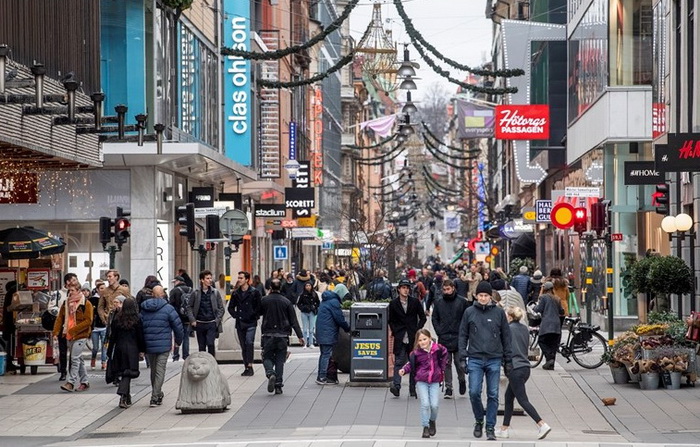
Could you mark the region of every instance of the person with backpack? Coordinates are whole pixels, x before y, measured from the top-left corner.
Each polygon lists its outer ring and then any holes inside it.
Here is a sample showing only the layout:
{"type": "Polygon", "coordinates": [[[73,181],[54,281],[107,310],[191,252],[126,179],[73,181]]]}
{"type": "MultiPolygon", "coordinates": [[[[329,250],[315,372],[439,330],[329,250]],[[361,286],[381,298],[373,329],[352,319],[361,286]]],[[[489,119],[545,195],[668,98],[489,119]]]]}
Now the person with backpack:
{"type": "MultiPolygon", "coordinates": [[[[169,295],[169,303],[177,310],[182,322],[184,332],[183,341],[181,346],[182,350],[182,359],[185,360],[189,357],[189,340],[191,332],[191,328],[189,319],[187,315],[187,310],[191,296],[192,288],[186,285],[184,278],[178,275],[173,280],[174,286],[169,295]]],[[[173,350],[172,361],[179,361],[180,357],[180,347],[176,346],[173,350]]]]}
{"type": "Polygon", "coordinates": [[[392,298],[391,284],[384,278],[384,274],[383,270],[379,269],[376,271],[375,278],[369,283],[368,289],[367,298],[373,301],[383,300],[392,298]]]}
{"type": "Polygon", "coordinates": [[[429,330],[423,328],[417,331],[415,344],[413,350],[409,355],[409,360],[398,372],[401,377],[408,373],[415,377],[416,389],[420,402],[421,423],[423,428],[422,438],[428,438],[436,434],[436,421],[438,414],[439,404],[440,384],[444,378],[448,354],[445,347],[433,341],[429,330]]]}

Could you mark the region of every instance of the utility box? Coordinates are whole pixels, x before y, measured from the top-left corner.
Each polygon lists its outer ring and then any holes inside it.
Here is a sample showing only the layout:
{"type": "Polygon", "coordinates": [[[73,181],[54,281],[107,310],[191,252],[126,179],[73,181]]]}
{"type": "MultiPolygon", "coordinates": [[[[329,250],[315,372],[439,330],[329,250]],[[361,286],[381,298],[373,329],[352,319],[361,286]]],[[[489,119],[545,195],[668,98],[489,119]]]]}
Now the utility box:
{"type": "Polygon", "coordinates": [[[388,303],[371,303],[361,302],[352,304],[350,315],[351,336],[350,351],[350,382],[385,382],[389,380],[388,370],[389,344],[388,334],[389,330],[388,319],[388,303]]]}

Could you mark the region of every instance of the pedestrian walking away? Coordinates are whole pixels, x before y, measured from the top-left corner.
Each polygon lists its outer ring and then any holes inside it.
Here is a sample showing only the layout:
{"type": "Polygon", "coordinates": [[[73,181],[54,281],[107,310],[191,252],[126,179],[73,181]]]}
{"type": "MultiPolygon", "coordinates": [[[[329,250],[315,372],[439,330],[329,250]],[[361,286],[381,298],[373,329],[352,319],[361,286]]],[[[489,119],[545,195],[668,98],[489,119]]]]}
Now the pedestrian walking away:
{"type": "Polygon", "coordinates": [[[483,281],[477,286],[476,294],[477,301],[465,311],[460,327],[459,340],[460,359],[463,364],[468,359],[466,364],[469,380],[469,393],[471,405],[475,420],[473,434],[475,438],[481,438],[484,430],[484,415],[487,440],[496,440],[495,429],[498,405],[500,370],[502,364],[507,377],[510,373],[513,366],[512,362],[511,337],[507,319],[504,310],[496,305],[492,298],[493,291],[490,282],[483,281]],[[486,381],[487,406],[485,412],[482,398],[482,392],[484,377],[486,381]]]}
{"type": "Polygon", "coordinates": [[[323,300],[319,308],[318,315],[316,322],[316,332],[320,350],[316,383],[320,385],[333,384],[338,384],[337,379],[328,377],[328,368],[333,350],[338,341],[339,329],[341,328],[346,332],[350,332],[350,327],[343,317],[341,306],[341,299],[335,292],[327,290],[322,295],[323,300]]]}
{"type": "Polygon", "coordinates": [[[526,391],[526,383],[530,376],[531,367],[528,359],[529,337],[529,330],[519,322],[523,317],[522,309],[510,305],[506,310],[512,341],[513,365],[512,370],[508,376],[508,386],[505,393],[504,412],[503,422],[500,428],[496,430],[496,437],[503,438],[509,438],[509,429],[514,407],[515,398],[521,406],[537,425],[537,439],[544,439],[552,428],[542,419],[534,407],[529,401],[526,391]]]}
{"type": "Polygon", "coordinates": [[[446,348],[438,343],[433,341],[430,331],[424,328],[417,331],[415,347],[409,356],[409,360],[398,372],[402,376],[408,373],[415,377],[417,394],[420,400],[420,416],[423,429],[422,438],[428,438],[436,434],[436,422],[438,414],[439,404],[440,384],[444,379],[444,374],[447,363],[448,353],[446,348]]]}
{"type": "Polygon", "coordinates": [[[93,317],[93,309],[92,305],[78,288],[71,285],[68,291],[66,300],[60,309],[55,323],[53,333],[55,337],[62,333],[66,338],[70,365],[68,371],[68,381],[60,387],[66,391],[86,391],[90,386],[82,354],[91,332],[93,317]]]}
{"type": "MultiPolygon", "coordinates": [[[[174,286],[170,292],[169,297],[169,302],[176,310],[180,316],[184,332],[182,346],[182,359],[185,360],[189,355],[189,340],[191,333],[191,327],[187,311],[191,297],[192,288],[186,285],[183,276],[176,276],[173,280],[174,286]]],[[[180,347],[175,347],[173,351],[172,361],[178,361],[180,358],[180,347]]]]}
{"type": "Polygon", "coordinates": [[[300,345],[304,347],[304,338],[296,316],[296,312],[292,303],[286,297],[281,294],[281,283],[279,279],[273,279],[270,283],[271,288],[269,294],[261,300],[260,311],[262,318],[261,328],[263,349],[263,363],[267,379],[267,388],[268,392],[282,395],[284,366],[286,360],[289,338],[293,330],[298,338],[300,345]]]}
{"type": "Polygon", "coordinates": [[[224,303],[220,293],[212,284],[212,273],[208,270],[204,270],[199,274],[200,287],[191,294],[191,301],[187,310],[190,325],[195,329],[196,333],[199,351],[207,351],[213,356],[215,356],[215,340],[222,331],[222,320],[225,312],[224,303]]]}
{"type": "Polygon", "coordinates": [[[538,343],[546,359],[542,369],[553,370],[555,366],[556,355],[561,339],[561,319],[565,312],[561,305],[561,300],[557,297],[553,295],[554,286],[552,282],[546,281],[542,287],[542,294],[539,298],[539,300],[533,311],[541,315],[541,321],[539,327],[538,343]]]}
{"type": "MultiPolygon", "coordinates": [[[[409,353],[413,350],[416,332],[425,325],[427,319],[423,307],[418,299],[410,296],[411,282],[405,279],[401,279],[397,287],[398,297],[392,300],[388,307],[389,316],[388,320],[394,341],[394,347],[395,363],[393,380],[389,391],[396,397],[400,397],[401,377],[398,370],[407,362],[409,353]]],[[[414,377],[409,377],[409,396],[417,397],[414,377]]]]}
{"type": "Polygon", "coordinates": [[[262,297],[260,291],[250,284],[250,272],[240,271],[237,277],[237,285],[233,292],[228,305],[228,310],[231,315],[236,321],[235,325],[242,352],[243,362],[245,367],[242,376],[252,376],[254,373],[253,364],[254,358],[254,342],[257,329],[259,314],[259,309],[262,297]]]}
{"type": "Polygon", "coordinates": [[[141,317],[147,357],[151,371],[150,375],[152,390],[150,407],[161,405],[164,395],[162,387],[164,381],[168,357],[171,351],[173,334],[176,346],[181,345],[184,333],[180,317],[174,307],[170,305],[166,299],[162,286],[155,286],[152,290],[153,296],[147,295],[141,305],[141,317]]]}
{"type": "Polygon", "coordinates": [[[139,366],[139,353],[146,352],[146,348],[143,330],[143,325],[140,318],[137,305],[135,299],[125,299],[120,310],[115,316],[110,325],[110,331],[109,348],[107,354],[109,361],[109,369],[106,375],[107,383],[114,382],[115,378],[120,377],[116,394],[120,395],[119,408],[128,408],[132,404],[131,399],[130,384],[132,379],[139,377],[140,373],[139,366]]]}
{"type": "Polygon", "coordinates": [[[464,297],[457,294],[455,285],[449,278],[443,281],[443,296],[434,303],[431,317],[434,330],[438,338],[438,342],[447,349],[447,360],[445,372],[445,399],[451,399],[453,395],[453,387],[452,364],[454,363],[457,373],[460,395],[464,395],[466,391],[466,379],[463,364],[459,359],[459,331],[462,317],[470,303],[464,297]]]}

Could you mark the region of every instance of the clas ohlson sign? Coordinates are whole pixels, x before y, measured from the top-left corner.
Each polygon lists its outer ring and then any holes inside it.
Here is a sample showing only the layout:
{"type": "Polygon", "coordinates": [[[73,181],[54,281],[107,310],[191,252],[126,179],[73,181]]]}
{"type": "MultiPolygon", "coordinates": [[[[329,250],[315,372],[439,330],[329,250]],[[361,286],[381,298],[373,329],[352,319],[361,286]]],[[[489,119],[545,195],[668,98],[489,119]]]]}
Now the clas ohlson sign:
{"type": "MultiPolygon", "coordinates": [[[[224,144],[226,156],[235,161],[247,166],[252,165],[251,148],[251,96],[250,84],[251,80],[250,61],[236,56],[225,56],[223,76],[224,80],[224,144]]],[[[250,51],[250,0],[224,0],[224,23],[223,27],[224,45],[230,48],[239,50],[250,51]]]]}

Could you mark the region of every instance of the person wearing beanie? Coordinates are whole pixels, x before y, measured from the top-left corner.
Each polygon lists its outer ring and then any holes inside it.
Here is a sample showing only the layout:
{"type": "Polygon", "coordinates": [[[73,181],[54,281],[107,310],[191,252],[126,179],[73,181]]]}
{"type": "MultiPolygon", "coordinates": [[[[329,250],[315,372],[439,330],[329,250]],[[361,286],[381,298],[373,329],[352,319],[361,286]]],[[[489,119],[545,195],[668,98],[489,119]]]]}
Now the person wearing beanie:
{"type": "Polygon", "coordinates": [[[452,363],[454,362],[457,373],[460,396],[467,392],[465,374],[459,359],[459,330],[463,313],[472,303],[467,301],[465,297],[457,292],[455,284],[452,280],[446,278],[443,282],[443,294],[441,299],[436,300],[433,306],[433,311],[431,315],[433,327],[438,338],[438,342],[446,348],[447,361],[445,369],[444,381],[445,389],[444,399],[449,399],[453,398],[453,384],[452,363]]]}
{"type": "Polygon", "coordinates": [[[460,362],[467,365],[470,401],[475,419],[473,434],[475,438],[482,438],[485,418],[487,440],[496,440],[495,431],[499,394],[500,369],[502,364],[506,376],[510,375],[513,365],[513,356],[511,346],[511,335],[506,315],[503,309],[497,306],[492,299],[492,285],[484,280],[477,287],[477,301],[465,311],[460,325],[459,342],[460,362]],[[484,378],[486,379],[487,403],[485,411],[482,399],[482,391],[484,378]]]}
{"type": "Polygon", "coordinates": [[[524,265],[520,267],[518,274],[514,276],[511,282],[511,287],[517,291],[520,295],[523,301],[527,300],[530,293],[530,277],[528,274],[528,267],[524,265]]]}
{"type": "Polygon", "coordinates": [[[553,295],[554,291],[554,286],[553,282],[547,281],[542,286],[542,293],[539,298],[539,302],[532,311],[541,315],[541,320],[539,332],[538,342],[546,361],[543,366],[543,369],[550,370],[554,369],[556,353],[561,339],[561,328],[560,317],[564,315],[564,309],[562,308],[560,299],[553,295]]]}
{"type": "Polygon", "coordinates": [[[537,301],[541,292],[543,275],[540,270],[536,270],[533,274],[532,278],[530,278],[529,293],[527,299],[528,303],[526,304],[532,303],[537,301]]]}
{"type": "Polygon", "coordinates": [[[413,269],[408,271],[407,277],[411,284],[411,288],[412,294],[422,302],[428,293],[423,283],[417,279],[417,272],[413,269]]]}

